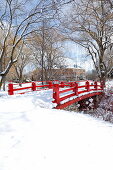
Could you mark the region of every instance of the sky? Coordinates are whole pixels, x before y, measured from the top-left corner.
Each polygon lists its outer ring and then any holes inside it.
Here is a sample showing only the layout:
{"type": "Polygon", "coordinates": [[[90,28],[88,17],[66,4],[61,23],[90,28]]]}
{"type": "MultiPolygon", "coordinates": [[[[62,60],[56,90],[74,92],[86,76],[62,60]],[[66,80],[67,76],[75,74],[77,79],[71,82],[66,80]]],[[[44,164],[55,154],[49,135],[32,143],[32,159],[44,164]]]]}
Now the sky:
{"type": "Polygon", "coordinates": [[[94,69],[93,61],[92,60],[89,56],[87,58],[87,54],[84,48],[77,44],[70,41],[71,42],[65,42],[64,45],[64,52],[65,56],[66,56],[70,59],[67,59],[67,62],[70,67],[72,67],[75,65],[81,66],[80,67],[85,69],[87,71],[92,71],[90,70],[94,69]]]}

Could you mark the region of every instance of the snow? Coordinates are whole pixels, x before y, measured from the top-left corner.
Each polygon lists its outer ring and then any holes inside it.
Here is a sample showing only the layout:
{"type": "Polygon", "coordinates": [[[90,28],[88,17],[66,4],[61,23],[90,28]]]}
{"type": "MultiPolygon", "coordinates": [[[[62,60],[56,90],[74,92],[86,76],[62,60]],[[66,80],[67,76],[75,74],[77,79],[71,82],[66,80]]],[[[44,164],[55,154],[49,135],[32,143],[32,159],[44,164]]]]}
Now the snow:
{"type": "Polygon", "coordinates": [[[111,79],[107,81],[106,84],[106,88],[108,89],[112,87],[113,87],[113,79],[112,81],[111,79]]]}
{"type": "Polygon", "coordinates": [[[0,93],[0,139],[0,170],[102,170],[112,170],[113,168],[112,160],[113,154],[113,125],[109,123],[104,122],[95,119],[87,115],[81,113],[71,112],[63,110],[58,110],[52,109],[54,105],[52,102],[52,90],[48,90],[44,91],[41,91],[20,95],[9,96],[5,93],[0,93]]]}

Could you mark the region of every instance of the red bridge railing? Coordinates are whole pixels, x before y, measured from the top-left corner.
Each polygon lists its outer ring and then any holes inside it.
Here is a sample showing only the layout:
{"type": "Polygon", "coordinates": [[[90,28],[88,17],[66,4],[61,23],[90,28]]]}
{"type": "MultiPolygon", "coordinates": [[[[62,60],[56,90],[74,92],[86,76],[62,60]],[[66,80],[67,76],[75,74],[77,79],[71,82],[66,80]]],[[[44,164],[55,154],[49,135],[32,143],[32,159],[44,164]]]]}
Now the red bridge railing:
{"type": "Polygon", "coordinates": [[[53,89],[53,99],[54,99],[53,103],[56,103],[57,106],[54,108],[58,109],[62,109],[72,104],[81,100],[83,100],[90,97],[102,94],[103,92],[104,85],[102,82],[84,81],[69,82],[51,81],[46,82],[46,81],[41,84],[43,82],[39,81],[41,82],[33,82],[17,84],[11,83],[8,84],[8,94],[10,95],[14,95],[16,91],[16,94],[23,94],[29,92],[43,90],[49,89],[53,89]]]}
{"type": "Polygon", "coordinates": [[[68,106],[73,103],[77,102],[86,98],[90,98],[89,97],[102,94],[103,88],[104,86],[102,82],[101,83],[99,82],[95,82],[85,81],[87,82],[82,85],[79,85],[80,82],[76,83],[78,82],[73,82],[71,85],[70,83],[71,87],[63,90],[59,88],[62,87],[58,84],[55,85],[53,89],[53,99],[54,99],[53,103],[55,103],[58,105],[54,108],[60,109],[64,108],[68,106]]]}
{"type": "Polygon", "coordinates": [[[72,86],[72,82],[61,82],[57,80],[53,80],[55,81],[45,81],[41,82],[43,81],[39,81],[24,83],[13,83],[11,81],[8,85],[8,94],[10,95],[19,94],[23,94],[29,92],[42,90],[51,89],[54,87],[54,84],[59,84],[59,86],[63,88],[63,87],[67,87],[72,86]]]}
{"type": "MultiPolygon", "coordinates": [[[[14,95],[16,91],[16,94],[23,94],[29,92],[43,90],[49,89],[53,88],[53,82],[51,81],[43,81],[43,84],[42,81],[38,81],[34,82],[22,83],[12,83],[12,82],[8,84],[8,94],[10,95],[14,95]]],[[[58,81],[54,81],[54,83],[58,83],[58,81]]]]}

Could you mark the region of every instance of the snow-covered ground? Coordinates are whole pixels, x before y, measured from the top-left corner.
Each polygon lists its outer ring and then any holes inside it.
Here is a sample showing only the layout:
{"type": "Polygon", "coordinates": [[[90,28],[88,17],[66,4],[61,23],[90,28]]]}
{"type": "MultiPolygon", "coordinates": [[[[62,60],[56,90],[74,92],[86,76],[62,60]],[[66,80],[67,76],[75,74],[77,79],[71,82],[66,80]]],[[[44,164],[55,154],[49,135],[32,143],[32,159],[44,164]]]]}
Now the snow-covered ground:
{"type": "Polygon", "coordinates": [[[113,125],[109,123],[102,122],[82,113],[70,112],[62,110],[56,110],[51,108],[53,107],[52,100],[52,90],[48,90],[19,95],[9,96],[5,93],[1,92],[0,103],[0,170],[113,170],[113,165],[112,161],[113,153],[113,125]]]}
{"type": "Polygon", "coordinates": [[[106,83],[106,88],[111,88],[112,87],[113,89],[113,80],[108,80],[106,83]]]}

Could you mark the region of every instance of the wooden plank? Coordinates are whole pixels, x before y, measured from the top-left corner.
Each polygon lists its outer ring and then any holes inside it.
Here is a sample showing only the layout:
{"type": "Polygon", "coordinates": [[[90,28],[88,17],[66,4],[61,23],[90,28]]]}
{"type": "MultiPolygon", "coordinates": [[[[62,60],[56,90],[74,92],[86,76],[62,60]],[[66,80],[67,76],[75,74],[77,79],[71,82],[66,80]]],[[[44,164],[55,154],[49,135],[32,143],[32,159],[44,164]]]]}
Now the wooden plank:
{"type": "Polygon", "coordinates": [[[71,88],[60,91],[59,92],[59,93],[63,93],[68,92],[73,90],[74,88],[73,87],[71,88]]]}
{"type": "Polygon", "coordinates": [[[19,87],[21,88],[13,89],[13,91],[15,91],[24,90],[32,88],[33,87],[19,87]]]}
{"type": "Polygon", "coordinates": [[[73,94],[69,94],[65,96],[60,98],[60,102],[67,99],[68,98],[75,96],[75,93],[71,93],[73,94]]]}

